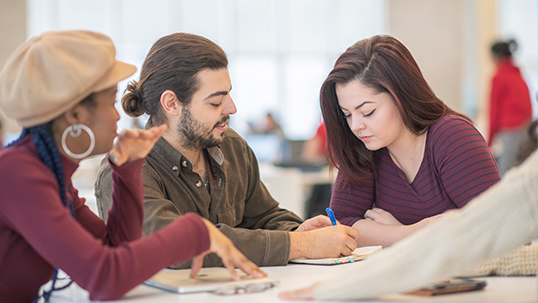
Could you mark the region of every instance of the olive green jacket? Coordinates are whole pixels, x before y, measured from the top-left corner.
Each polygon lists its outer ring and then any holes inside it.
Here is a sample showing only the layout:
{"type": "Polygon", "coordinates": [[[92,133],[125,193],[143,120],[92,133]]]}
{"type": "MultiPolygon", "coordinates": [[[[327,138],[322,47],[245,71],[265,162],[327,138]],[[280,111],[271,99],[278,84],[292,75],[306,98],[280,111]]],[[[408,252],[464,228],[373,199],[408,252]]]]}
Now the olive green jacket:
{"type": "MultiPolygon", "coordinates": [[[[161,137],[145,160],[142,170],[144,186],[144,236],[161,229],[185,213],[194,212],[214,223],[247,257],[259,266],[267,266],[284,265],[288,262],[290,247],[289,231],[296,229],[302,221],[297,215],[279,207],[278,203],[273,199],[260,179],[258,164],[254,154],[243,138],[232,130],[228,129],[220,146],[207,149],[215,182],[210,195],[199,175],[192,171],[193,164],[161,137]]],[[[111,204],[112,181],[110,168],[107,161],[102,161],[95,185],[95,193],[100,216],[106,220],[111,204]]],[[[204,266],[222,266],[221,260],[214,254],[208,254],[204,260],[204,266]]],[[[178,268],[190,268],[190,261],[173,267],[178,268]]]]}

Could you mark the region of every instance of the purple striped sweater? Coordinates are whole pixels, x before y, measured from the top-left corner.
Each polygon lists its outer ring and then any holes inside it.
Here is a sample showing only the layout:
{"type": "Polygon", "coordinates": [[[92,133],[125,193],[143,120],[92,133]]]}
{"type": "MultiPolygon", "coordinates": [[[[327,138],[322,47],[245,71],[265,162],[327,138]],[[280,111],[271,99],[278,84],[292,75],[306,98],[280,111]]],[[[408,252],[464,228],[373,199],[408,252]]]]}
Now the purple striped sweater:
{"type": "Polygon", "coordinates": [[[413,224],[427,217],[442,213],[449,209],[460,208],[464,206],[472,199],[500,180],[499,172],[495,161],[483,137],[471,123],[459,116],[451,115],[444,117],[430,127],[427,136],[424,157],[418,172],[412,183],[408,182],[404,173],[392,160],[386,147],[376,151],[379,155],[378,161],[371,178],[367,181],[357,185],[349,184],[339,172],[334,186],[330,205],[339,221],[343,224],[351,226],[359,219],[364,219],[364,213],[374,206],[388,211],[403,224],[413,224]]]}

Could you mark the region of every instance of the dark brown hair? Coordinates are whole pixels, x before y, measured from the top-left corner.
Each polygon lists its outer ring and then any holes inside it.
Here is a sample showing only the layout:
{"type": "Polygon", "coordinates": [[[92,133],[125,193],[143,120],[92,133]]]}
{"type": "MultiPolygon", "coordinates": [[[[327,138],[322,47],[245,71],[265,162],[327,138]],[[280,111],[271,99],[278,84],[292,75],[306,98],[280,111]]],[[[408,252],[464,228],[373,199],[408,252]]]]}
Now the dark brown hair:
{"type": "Polygon", "coordinates": [[[152,46],[143,64],[139,81],[133,81],[128,84],[125,94],[122,99],[122,107],[127,114],[132,117],[137,117],[145,113],[149,115],[148,126],[160,125],[167,122],[160,103],[161,94],[167,90],[172,90],[183,105],[189,105],[193,94],[198,90],[199,82],[196,74],[206,68],[216,70],[227,67],[228,61],[225,53],[218,45],[206,38],[196,35],[184,33],[175,33],[161,38],[152,46]]]}
{"type": "Polygon", "coordinates": [[[516,40],[512,39],[507,41],[502,41],[494,43],[491,47],[491,51],[493,55],[500,59],[502,59],[508,57],[512,57],[512,53],[516,51],[518,46],[516,40]]]}
{"type": "Polygon", "coordinates": [[[352,132],[339,105],[335,89],[336,83],[345,84],[357,79],[364,85],[378,93],[387,92],[392,96],[399,111],[405,126],[413,133],[417,135],[424,133],[430,126],[446,115],[453,114],[460,115],[452,110],[437,97],[427,83],[414,59],[408,49],[399,41],[393,37],[386,35],[379,35],[358,42],[346,50],[337,60],[333,69],[329,74],[322,86],[320,96],[321,109],[326,126],[328,143],[328,157],[330,164],[338,168],[347,180],[355,185],[372,173],[375,168],[376,152],[368,150],[364,144],[352,132]]]}

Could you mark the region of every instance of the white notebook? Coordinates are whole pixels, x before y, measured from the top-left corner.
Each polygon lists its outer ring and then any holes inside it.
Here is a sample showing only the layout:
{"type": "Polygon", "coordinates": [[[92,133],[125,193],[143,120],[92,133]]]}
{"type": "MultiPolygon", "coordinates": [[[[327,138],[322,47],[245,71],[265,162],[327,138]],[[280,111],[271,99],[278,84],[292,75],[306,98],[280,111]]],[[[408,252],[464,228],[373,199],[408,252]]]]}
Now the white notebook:
{"type": "Polygon", "coordinates": [[[330,265],[350,263],[366,259],[369,256],[377,252],[382,250],[382,246],[364,246],[366,247],[361,247],[354,250],[350,256],[335,258],[313,259],[295,259],[288,261],[291,263],[312,264],[325,265],[330,265]]]}
{"type": "Polygon", "coordinates": [[[237,293],[262,291],[278,285],[279,280],[267,277],[258,279],[248,276],[239,270],[237,271],[242,280],[234,281],[226,268],[219,267],[201,268],[196,278],[193,279],[189,278],[190,269],[172,270],[162,270],[149,279],[144,282],[144,284],[171,292],[182,293],[214,292],[218,294],[233,294],[235,289],[237,293]]]}

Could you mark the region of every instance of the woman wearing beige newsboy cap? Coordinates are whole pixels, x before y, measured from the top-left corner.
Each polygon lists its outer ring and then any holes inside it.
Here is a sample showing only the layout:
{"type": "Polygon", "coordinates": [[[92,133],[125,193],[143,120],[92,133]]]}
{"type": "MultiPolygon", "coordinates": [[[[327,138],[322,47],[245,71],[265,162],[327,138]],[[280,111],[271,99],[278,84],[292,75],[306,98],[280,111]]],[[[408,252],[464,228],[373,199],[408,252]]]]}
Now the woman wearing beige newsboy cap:
{"type": "Polygon", "coordinates": [[[0,151],[0,272],[0,297],[7,302],[29,302],[37,300],[40,286],[52,278],[52,290],[42,292],[46,302],[54,289],[58,269],[65,271],[71,279],[88,291],[92,300],[117,299],[164,267],[196,257],[191,275],[199,272],[202,257],[209,252],[217,253],[236,278],[235,266],[258,278],[267,275],[243,256],[224,235],[210,223],[196,215],[186,215],[157,233],[141,239],[143,214],[143,190],[140,172],[145,157],[165,130],[166,126],[155,127],[148,130],[129,130],[117,135],[115,126],[120,116],[114,106],[118,82],[133,74],[137,68],[115,59],[115,49],[111,39],[101,34],[85,31],[48,32],[29,40],[15,50],[0,73],[0,108],[6,116],[15,120],[24,128],[20,138],[0,151]],[[114,170],[114,202],[107,225],[89,209],[79,197],[70,179],[82,159],[110,151],[109,160],[114,170]]]}

